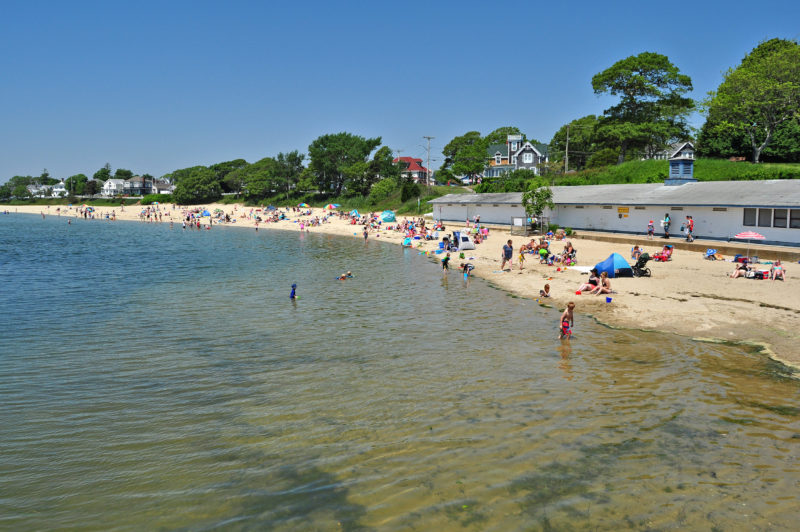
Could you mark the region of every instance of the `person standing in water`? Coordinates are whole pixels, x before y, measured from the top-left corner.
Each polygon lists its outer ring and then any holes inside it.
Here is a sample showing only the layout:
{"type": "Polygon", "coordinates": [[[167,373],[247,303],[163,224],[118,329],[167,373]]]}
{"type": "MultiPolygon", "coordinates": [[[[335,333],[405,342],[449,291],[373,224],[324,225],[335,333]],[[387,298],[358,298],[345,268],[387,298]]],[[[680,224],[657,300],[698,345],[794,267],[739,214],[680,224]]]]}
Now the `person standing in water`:
{"type": "Polygon", "coordinates": [[[297,285],[296,284],[292,284],[291,287],[291,291],[289,297],[290,299],[295,300],[296,298],[296,289],[297,285]]]}

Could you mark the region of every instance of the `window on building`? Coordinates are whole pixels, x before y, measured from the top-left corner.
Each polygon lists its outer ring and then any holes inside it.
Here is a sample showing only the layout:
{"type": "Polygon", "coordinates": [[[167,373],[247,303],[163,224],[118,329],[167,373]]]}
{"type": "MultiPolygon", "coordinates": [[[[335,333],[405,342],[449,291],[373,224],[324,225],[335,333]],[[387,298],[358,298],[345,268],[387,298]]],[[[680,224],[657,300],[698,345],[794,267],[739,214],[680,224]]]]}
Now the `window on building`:
{"type": "Polygon", "coordinates": [[[576,205],[575,208],[578,209],[582,209],[585,207],[581,205],[576,205]]]}
{"type": "Polygon", "coordinates": [[[712,208],[712,211],[715,212],[726,212],[727,210],[727,208],[712,208]]]}
{"type": "Polygon", "coordinates": [[[642,206],[635,206],[634,209],[637,210],[646,210],[646,208],[642,206]]]}
{"type": "Polygon", "coordinates": [[[759,209],[758,216],[758,227],[770,227],[772,224],[772,209],[759,209]]]}
{"type": "Polygon", "coordinates": [[[609,205],[608,206],[604,206],[601,208],[606,209],[612,209],[613,207],[609,205]]]}
{"type": "Polygon", "coordinates": [[[527,164],[529,164],[533,163],[533,153],[531,152],[525,152],[523,155],[523,162],[527,164]]]}
{"type": "Polygon", "coordinates": [[[756,226],[756,215],[757,209],[753,208],[744,208],[744,212],[743,223],[744,226],[756,226]]]}
{"type": "Polygon", "coordinates": [[[787,223],[788,209],[774,209],[774,213],[773,224],[774,227],[787,228],[787,223]]]}
{"type": "Polygon", "coordinates": [[[670,211],[683,211],[683,207],[672,207],[671,206],[670,211]]]}
{"type": "Polygon", "coordinates": [[[517,156],[515,155],[513,156],[512,157],[512,164],[516,165],[517,163],[517,156]]]}
{"type": "Polygon", "coordinates": [[[518,149],[517,147],[517,143],[518,142],[514,141],[511,144],[511,149],[512,151],[516,151],[518,149]]]}
{"type": "Polygon", "coordinates": [[[789,228],[800,228],[800,209],[791,209],[790,213],[789,228]]]}
{"type": "Polygon", "coordinates": [[[497,165],[501,164],[501,155],[498,151],[495,155],[495,164],[497,164],[497,165]]]}

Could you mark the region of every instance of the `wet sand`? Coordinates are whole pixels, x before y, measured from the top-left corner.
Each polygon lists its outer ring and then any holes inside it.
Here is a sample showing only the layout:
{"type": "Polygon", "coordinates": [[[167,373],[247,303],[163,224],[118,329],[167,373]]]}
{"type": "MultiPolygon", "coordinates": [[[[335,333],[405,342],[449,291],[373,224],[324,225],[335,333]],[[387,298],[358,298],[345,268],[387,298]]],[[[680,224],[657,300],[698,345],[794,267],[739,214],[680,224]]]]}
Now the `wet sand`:
{"type": "MultiPolygon", "coordinates": [[[[576,313],[589,314],[602,323],[615,327],[665,331],[695,338],[759,345],[767,355],[800,370],[800,350],[796,347],[800,338],[800,269],[784,259],[787,270],[787,281],[731,279],[726,275],[734,269],[731,261],[705,261],[703,252],[676,249],[670,262],[662,263],[649,261],[652,277],[611,279],[612,301],[607,304],[606,297],[586,294],[576,295],[576,288],[589,277],[577,269],[543,265],[530,254],[520,271],[517,249],[531,237],[510,236],[507,228],[493,228],[487,240],[464,254],[475,267],[472,274],[486,279],[498,287],[523,297],[539,300],[539,291],[547,282],[551,287],[551,297],[539,302],[561,309],[570,301],[576,302],[576,313]],[[510,238],[515,249],[512,270],[500,271],[502,245],[510,238]]],[[[571,240],[577,252],[578,266],[591,266],[616,252],[629,260],[633,240],[651,254],[658,252],[666,241],[662,239],[621,238],[622,242],[608,242],[582,235],[571,240]]],[[[214,224],[213,228],[236,227],[254,230],[256,224],[246,216],[252,209],[238,205],[211,204],[203,207],[211,211],[221,209],[237,221],[229,224],[214,224]]],[[[333,217],[329,222],[307,230],[363,239],[363,227],[333,217]]],[[[101,219],[113,210],[119,220],[139,220],[140,206],[128,206],[123,213],[119,208],[96,207],[95,217],[101,219]]],[[[310,218],[290,212],[290,219],[275,223],[259,223],[259,230],[277,229],[299,231],[299,223],[310,218]]],[[[8,211],[56,216],[56,206],[11,206],[8,211]]],[[[381,230],[370,234],[369,239],[400,244],[405,236],[398,232],[381,230]]],[[[173,205],[161,205],[163,223],[173,222],[180,228],[182,209],[173,209],[173,205]]],[[[432,253],[438,246],[437,242],[413,241],[417,252],[430,252],[432,261],[442,257],[432,253]]],[[[763,260],[772,260],[769,247],[754,245],[750,248],[763,260]]],[[[461,275],[457,270],[462,259],[452,254],[450,275],[461,275]]],[[[561,253],[563,242],[553,241],[550,249],[561,253]]],[[[447,224],[447,233],[459,229],[464,224],[447,224]]],[[[62,208],[61,218],[76,217],[74,209],[65,213],[62,208]]],[[[312,216],[323,215],[322,209],[312,209],[312,216]]],[[[741,244],[741,254],[746,253],[746,244],[741,244]]],[[[759,265],[759,269],[769,269],[769,265],[759,265]]],[[[676,238],[669,243],[682,241],[676,238]]]]}

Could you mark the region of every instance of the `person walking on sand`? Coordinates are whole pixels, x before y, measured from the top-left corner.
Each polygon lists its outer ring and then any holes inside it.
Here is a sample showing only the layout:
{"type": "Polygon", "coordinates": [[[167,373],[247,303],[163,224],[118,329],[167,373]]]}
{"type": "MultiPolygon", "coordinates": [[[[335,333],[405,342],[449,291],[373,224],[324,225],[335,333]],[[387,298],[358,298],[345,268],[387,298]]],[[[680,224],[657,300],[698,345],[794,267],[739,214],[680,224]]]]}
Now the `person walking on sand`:
{"type": "Polygon", "coordinates": [[[505,245],[503,245],[502,258],[501,267],[502,271],[507,261],[511,266],[513,259],[513,246],[512,241],[510,238],[505,245]]]}
{"type": "Polygon", "coordinates": [[[574,326],[574,314],[575,302],[569,302],[566,309],[564,311],[561,316],[561,321],[559,329],[560,330],[559,339],[570,339],[572,334],[572,329],[574,326]]]}
{"type": "Polygon", "coordinates": [[[669,214],[670,213],[665,213],[665,217],[663,221],[664,232],[664,236],[665,240],[670,238],[669,232],[671,221],[669,214]]]}
{"type": "Polygon", "coordinates": [[[686,237],[686,241],[690,242],[694,241],[693,233],[694,227],[694,222],[692,216],[687,215],[685,223],[686,237]]]}
{"type": "Polygon", "coordinates": [[[647,238],[651,240],[654,238],[654,221],[650,220],[648,225],[647,232],[647,238]]]}

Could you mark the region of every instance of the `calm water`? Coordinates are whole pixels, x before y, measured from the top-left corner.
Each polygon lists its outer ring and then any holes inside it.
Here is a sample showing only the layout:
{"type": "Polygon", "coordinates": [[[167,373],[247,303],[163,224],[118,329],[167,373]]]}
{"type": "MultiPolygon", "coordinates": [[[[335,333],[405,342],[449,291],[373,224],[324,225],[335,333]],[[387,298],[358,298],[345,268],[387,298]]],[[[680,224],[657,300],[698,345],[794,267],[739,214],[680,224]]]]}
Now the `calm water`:
{"type": "Polygon", "coordinates": [[[0,217],[0,529],[376,530],[697,529],[797,529],[800,486],[800,385],[775,363],[737,347],[699,343],[667,335],[609,330],[579,315],[570,351],[556,340],[557,311],[507,295],[478,280],[465,285],[455,272],[444,280],[437,266],[416,253],[376,241],[251,230],[183,231],[177,226],[78,220],[68,227],[64,218],[11,215],[0,217]],[[291,282],[298,282],[300,299],[293,305],[287,297],[291,282]],[[352,269],[354,280],[337,283],[335,275],[352,269]]]}

